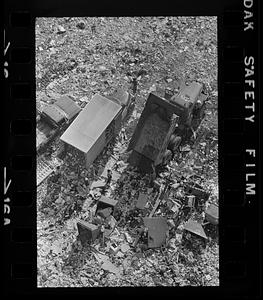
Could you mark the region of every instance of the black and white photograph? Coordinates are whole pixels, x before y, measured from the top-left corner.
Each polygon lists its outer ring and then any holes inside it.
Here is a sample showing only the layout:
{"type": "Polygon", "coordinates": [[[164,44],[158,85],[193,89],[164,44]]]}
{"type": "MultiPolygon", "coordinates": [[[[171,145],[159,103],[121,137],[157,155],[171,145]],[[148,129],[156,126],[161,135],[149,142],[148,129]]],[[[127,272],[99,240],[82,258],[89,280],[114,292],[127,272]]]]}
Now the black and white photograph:
{"type": "Polygon", "coordinates": [[[218,140],[218,59],[217,16],[123,16],[117,17],[100,16],[96,17],[36,17],[35,22],[36,136],[37,176],[37,288],[86,287],[219,286],[219,229],[218,140]]]}

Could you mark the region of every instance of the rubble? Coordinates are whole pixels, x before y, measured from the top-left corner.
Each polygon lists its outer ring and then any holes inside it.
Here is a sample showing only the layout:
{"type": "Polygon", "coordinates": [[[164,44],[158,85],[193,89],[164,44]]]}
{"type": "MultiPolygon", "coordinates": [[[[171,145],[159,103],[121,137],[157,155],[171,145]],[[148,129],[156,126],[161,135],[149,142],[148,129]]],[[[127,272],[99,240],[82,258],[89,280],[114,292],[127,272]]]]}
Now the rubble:
{"type": "Polygon", "coordinates": [[[62,34],[66,32],[65,28],[62,26],[60,24],[57,28],[57,32],[58,34],[62,34]]]}
{"type": "Polygon", "coordinates": [[[129,244],[132,244],[133,243],[133,239],[132,238],[129,234],[130,233],[125,232],[124,234],[126,239],[129,244]]]}
{"type": "Polygon", "coordinates": [[[130,247],[127,243],[123,243],[125,244],[122,244],[120,248],[123,253],[125,253],[130,250],[130,247]]]}
{"type": "Polygon", "coordinates": [[[78,28],[82,30],[85,29],[85,23],[84,22],[80,22],[76,25],[77,27],[78,28]]]}
{"type": "MultiPolygon", "coordinates": [[[[217,154],[216,133],[210,137],[204,135],[196,144],[183,145],[174,161],[162,171],[153,186],[149,186],[149,178],[138,173],[136,169],[129,166],[127,162],[128,157],[127,146],[142,111],[145,99],[151,86],[153,91],[161,92],[160,86],[167,83],[172,86],[175,82],[173,74],[159,76],[151,75],[157,70],[150,71],[155,65],[146,63],[149,53],[142,57],[146,74],[142,74],[138,84],[139,95],[136,99],[135,108],[124,126],[125,132],[116,137],[115,143],[102,152],[87,172],[81,176],[85,164],[73,149],[68,149],[62,163],[61,173],[63,177],[60,188],[48,179],[38,187],[38,207],[46,208],[47,214],[39,209],[38,223],[42,225],[46,219],[54,220],[51,228],[38,227],[41,234],[38,244],[41,274],[38,279],[38,286],[135,286],[144,285],[148,286],[163,285],[173,286],[198,285],[203,280],[203,285],[217,285],[218,274],[216,270],[218,253],[217,236],[210,242],[211,234],[203,221],[199,222],[205,213],[206,221],[217,223],[218,218],[209,213],[210,204],[218,204],[217,168],[215,161],[217,154]],[[201,236],[209,245],[204,252],[199,253],[195,248],[191,248],[194,244],[194,238],[189,238],[189,248],[185,247],[184,240],[186,232],[201,236]],[[53,261],[48,257],[61,258],[62,271],[57,267],[53,267],[52,271],[47,271],[45,265],[53,261]],[[148,228],[149,240],[141,241],[134,247],[139,234],[138,228],[148,228]],[[189,230],[187,222],[191,218],[203,226],[203,230],[189,230]],[[113,172],[109,186],[105,187],[108,168],[113,172]],[[162,194],[166,179],[171,175],[169,190],[162,194]],[[77,225],[83,222],[93,224],[93,228],[77,225]],[[101,233],[96,233],[104,225],[104,244],[101,233]],[[60,275],[48,281],[50,272],[60,275]],[[82,235],[81,246],[73,246],[82,235]],[[162,83],[156,83],[158,76],[164,79],[162,83]],[[55,240],[67,240],[67,246],[55,240]],[[189,177],[193,173],[204,178],[189,177]],[[213,264],[213,268],[210,270],[205,266],[213,264]],[[88,185],[83,179],[88,178],[88,185]],[[65,268],[67,260],[69,267],[65,268]],[[200,270],[205,270],[203,275],[200,270]]],[[[62,90],[75,96],[74,101],[79,101],[85,106],[96,92],[102,93],[123,84],[124,78],[113,55],[130,57],[129,68],[136,68],[136,60],[120,46],[120,54],[105,54],[106,60],[102,57],[102,51],[109,51],[107,42],[100,51],[100,41],[97,37],[101,29],[98,21],[105,22],[107,18],[97,18],[90,44],[84,50],[79,47],[75,67],[67,72],[68,77],[62,74],[62,70],[57,72],[63,77],[48,81],[47,90],[49,95],[55,95],[62,90]],[[78,62],[84,56],[86,62],[78,62]],[[112,80],[114,86],[106,84],[112,80]],[[75,90],[76,81],[80,88],[75,90]]],[[[48,52],[59,61],[60,51],[58,45],[60,38],[62,44],[67,29],[67,35],[76,27],[79,34],[91,34],[88,17],[83,26],[78,18],[70,28],[65,23],[65,28],[53,27],[61,30],[61,34],[52,35],[52,49],[48,52]]],[[[208,123],[217,117],[212,112],[202,126],[215,131],[208,123]]],[[[147,25],[143,30],[148,34],[148,26],[152,27],[155,21],[147,25]]],[[[46,53],[44,42],[41,52],[46,53]]],[[[127,49],[133,49],[132,45],[126,44],[127,49]]],[[[62,60],[62,64],[68,66],[67,62],[62,60]]],[[[77,45],[77,35],[73,35],[77,45]]],[[[58,147],[54,140],[54,150],[58,147]]],[[[179,71],[185,74],[184,68],[179,71]]],[[[130,75],[126,74],[129,82],[130,75]]]]}
{"type": "Polygon", "coordinates": [[[118,244],[112,243],[110,246],[110,250],[109,248],[110,253],[115,255],[116,253],[117,255],[118,250],[119,252],[120,246],[116,245],[118,244]]]}

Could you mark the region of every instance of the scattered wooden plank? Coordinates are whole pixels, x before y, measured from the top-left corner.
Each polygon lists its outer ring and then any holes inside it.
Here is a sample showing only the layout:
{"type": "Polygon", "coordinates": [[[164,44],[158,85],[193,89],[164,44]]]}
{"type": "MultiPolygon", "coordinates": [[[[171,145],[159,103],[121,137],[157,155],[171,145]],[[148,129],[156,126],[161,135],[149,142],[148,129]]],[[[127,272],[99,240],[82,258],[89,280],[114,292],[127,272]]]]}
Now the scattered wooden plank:
{"type": "Polygon", "coordinates": [[[149,213],[149,218],[152,217],[159,205],[162,199],[161,197],[162,193],[163,192],[160,192],[157,197],[155,204],[150,214],[149,213]]]}

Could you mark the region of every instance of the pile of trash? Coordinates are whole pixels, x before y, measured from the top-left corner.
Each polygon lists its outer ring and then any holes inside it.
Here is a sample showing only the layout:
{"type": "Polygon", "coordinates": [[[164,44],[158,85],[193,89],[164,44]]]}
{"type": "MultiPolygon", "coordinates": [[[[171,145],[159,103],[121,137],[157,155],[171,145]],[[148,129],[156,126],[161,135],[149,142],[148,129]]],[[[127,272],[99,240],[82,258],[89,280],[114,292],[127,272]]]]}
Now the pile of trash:
{"type": "MultiPolygon", "coordinates": [[[[152,286],[219,285],[213,277],[218,279],[218,247],[217,243],[218,235],[217,132],[210,124],[216,124],[217,116],[209,111],[203,125],[204,133],[190,145],[185,145],[181,152],[169,166],[161,172],[156,180],[141,174],[127,164],[127,144],[136,126],[149,92],[160,93],[159,86],[172,85],[178,74],[191,75],[195,69],[185,67],[185,56],[196,54],[195,58],[186,61],[193,62],[201,61],[202,71],[196,73],[208,82],[216,76],[216,68],[211,64],[203,66],[203,61],[209,62],[193,39],[193,45],[198,51],[187,51],[189,40],[197,36],[187,24],[191,21],[182,20],[190,34],[185,35],[185,30],[177,30],[174,47],[175,52],[168,49],[167,44],[159,46],[160,34],[165,29],[164,25],[158,26],[159,19],[143,22],[142,38],[136,39],[136,31],[118,24],[114,19],[97,18],[91,19],[78,19],[66,18],[60,22],[38,18],[36,25],[37,62],[36,73],[37,92],[43,105],[59,94],[71,95],[82,108],[95,93],[108,93],[119,86],[124,87],[128,86],[135,73],[138,80],[138,95],[135,108],[119,137],[101,153],[88,170],[85,169],[85,163],[76,151],[71,149],[67,152],[59,168],[38,187],[38,213],[43,224],[45,219],[52,220],[52,226],[40,226],[39,230],[45,237],[38,238],[41,266],[50,265],[50,270],[41,273],[43,277],[40,286],[81,286],[152,286]],[[170,70],[166,54],[172,53],[171,62],[177,68],[170,70]],[[152,38],[151,27],[156,27],[157,36],[152,38]],[[45,246],[46,234],[53,237],[45,246]],[[180,54],[174,63],[174,58],[179,48],[180,54]],[[213,271],[208,268],[212,263],[213,271]],[[48,259],[53,256],[53,263],[48,259]]],[[[55,140],[51,152],[55,157],[59,146],[59,140],[55,140]]],[[[139,26],[141,20],[133,18],[127,22],[132,26],[139,26]]],[[[52,162],[54,157],[47,158],[52,162]]],[[[211,61],[217,62],[212,56],[211,61]]],[[[173,24],[168,27],[175,28],[173,24]]]]}
{"type": "Polygon", "coordinates": [[[121,132],[114,144],[110,145],[98,158],[88,170],[84,169],[85,164],[82,158],[76,150],[72,149],[68,152],[61,165],[47,181],[47,189],[45,198],[41,205],[41,211],[46,215],[55,219],[56,224],[62,224],[71,219],[75,220],[76,239],[74,243],[78,246],[70,252],[64,262],[64,271],[71,274],[81,269],[81,282],[89,286],[104,285],[130,285],[131,276],[143,276],[146,285],[187,285],[189,281],[180,279],[179,273],[180,267],[191,264],[191,253],[202,254],[212,240],[217,238],[218,212],[218,202],[217,187],[213,181],[209,182],[203,177],[194,172],[193,168],[189,167],[190,158],[185,158],[188,164],[178,164],[176,160],[171,162],[159,175],[156,179],[152,180],[151,176],[141,174],[134,168],[128,165],[126,161],[120,159],[125,152],[127,141],[121,132]],[[160,265],[152,262],[157,260],[162,261],[165,257],[168,262],[163,261],[160,265]]]}
{"type": "MultiPolygon", "coordinates": [[[[155,186],[151,188],[147,187],[147,176],[140,178],[140,174],[130,170],[123,173],[125,179],[117,182],[114,191],[114,198],[119,200],[112,199],[110,193],[106,196],[94,192],[85,203],[85,213],[81,215],[81,220],[77,222],[79,239],[83,247],[90,247],[107,256],[101,266],[102,269],[119,277],[122,272],[129,274],[129,269],[122,268],[133,255],[138,259],[144,259],[150,252],[154,253],[160,249],[172,255],[178,255],[173,259],[178,262],[185,260],[179,255],[182,247],[201,253],[206,246],[209,240],[204,228],[208,223],[214,226],[218,225],[218,210],[212,212],[208,202],[209,194],[202,190],[201,186],[192,184],[189,178],[183,181],[183,187],[179,182],[166,184],[171,188],[169,194],[162,183],[155,182],[155,186]],[[130,179],[134,175],[134,182],[130,179]],[[133,186],[128,188],[127,184],[133,186]]],[[[98,254],[94,254],[97,260],[102,259],[98,254]]],[[[94,190],[102,188],[95,186],[94,190]]]]}

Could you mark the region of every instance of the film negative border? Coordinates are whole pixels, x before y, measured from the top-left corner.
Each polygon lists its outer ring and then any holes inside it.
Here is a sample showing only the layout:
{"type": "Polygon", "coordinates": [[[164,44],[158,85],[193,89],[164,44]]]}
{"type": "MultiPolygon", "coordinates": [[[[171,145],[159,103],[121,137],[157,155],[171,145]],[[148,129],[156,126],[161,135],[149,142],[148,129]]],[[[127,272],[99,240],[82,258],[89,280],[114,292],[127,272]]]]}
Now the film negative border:
{"type": "Polygon", "coordinates": [[[258,283],[261,273],[256,261],[260,262],[260,221],[258,212],[260,207],[259,172],[259,118],[258,111],[254,107],[260,104],[254,99],[259,99],[259,89],[255,88],[255,82],[259,80],[259,70],[255,70],[259,64],[259,53],[257,48],[259,39],[256,28],[259,24],[255,14],[258,8],[256,1],[243,1],[243,6],[240,10],[232,9],[225,12],[223,29],[225,41],[222,60],[223,70],[222,74],[223,89],[222,110],[225,117],[221,139],[224,156],[220,169],[224,172],[221,176],[219,187],[223,195],[221,199],[223,203],[221,223],[222,227],[221,236],[224,241],[221,245],[220,255],[222,254],[225,261],[220,267],[221,274],[225,279],[224,284],[232,288],[239,285],[245,294],[250,293],[251,299],[260,295],[254,291],[248,292],[254,281],[258,283]],[[222,244],[228,243],[227,250],[222,244]]]}
{"type": "MultiPolygon", "coordinates": [[[[260,106],[259,75],[259,13],[259,1],[245,0],[235,4],[239,1],[226,1],[217,6],[213,14],[218,16],[219,60],[219,112],[220,116],[219,131],[220,161],[219,165],[220,207],[220,288],[215,290],[194,291],[195,295],[214,295],[221,298],[234,296],[249,295],[251,300],[260,294],[259,286],[261,270],[259,266],[261,245],[260,208],[259,164],[260,160],[259,145],[260,106]]],[[[4,183],[4,230],[5,286],[8,294],[43,293],[87,293],[81,289],[53,291],[55,289],[36,289],[37,258],[36,243],[36,203],[35,120],[35,106],[34,25],[34,18],[45,13],[29,7],[23,9],[12,2],[6,12],[4,56],[5,97],[5,120],[4,128],[7,144],[5,148],[4,183]]],[[[188,13],[204,15],[206,10],[193,8],[188,13]]],[[[182,291],[176,290],[179,296],[188,296],[193,294],[192,290],[182,291]]],[[[68,11],[61,9],[63,15],[79,15],[78,11],[68,11]]],[[[178,15],[184,15],[183,5],[176,10],[178,15]]]]}
{"type": "Polygon", "coordinates": [[[34,265],[36,261],[36,252],[33,247],[35,239],[33,232],[35,210],[33,198],[35,177],[34,164],[32,157],[35,148],[34,137],[34,110],[32,110],[34,98],[34,79],[32,75],[34,68],[34,53],[32,45],[34,45],[34,29],[32,25],[32,17],[28,11],[24,10],[20,10],[13,12],[9,11],[5,17],[4,38],[4,68],[5,90],[5,108],[4,112],[5,118],[4,128],[6,145],[5,149],[4,180],[4,234],[5,244],[4,248],[5,262],[5,281],[6,285],[10,290],[16,286],[21,288],[28,279],[33,288],[34,284],[33,275],[34,265]],[[21,278],[19,283],[15,282],[12,278],[21,278]]]}

